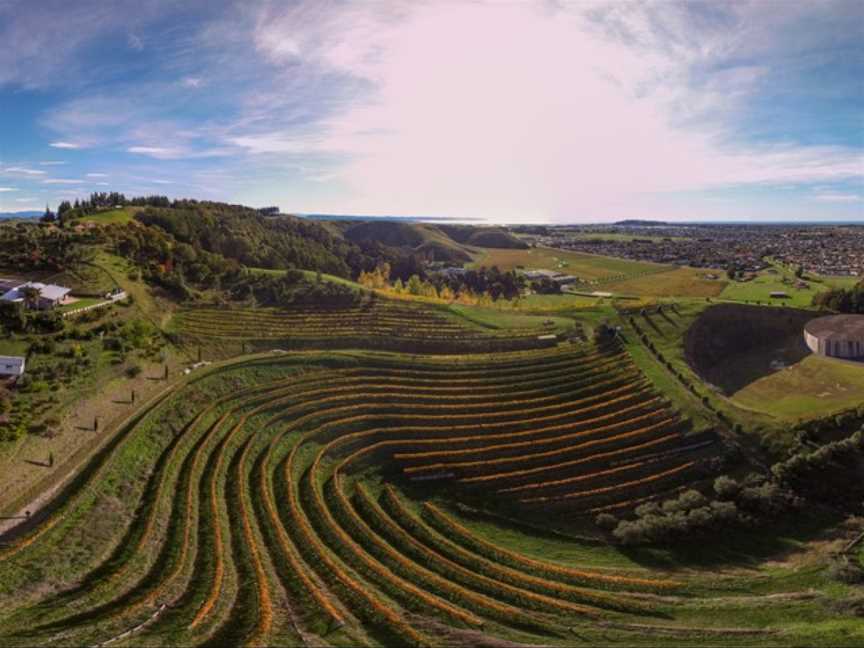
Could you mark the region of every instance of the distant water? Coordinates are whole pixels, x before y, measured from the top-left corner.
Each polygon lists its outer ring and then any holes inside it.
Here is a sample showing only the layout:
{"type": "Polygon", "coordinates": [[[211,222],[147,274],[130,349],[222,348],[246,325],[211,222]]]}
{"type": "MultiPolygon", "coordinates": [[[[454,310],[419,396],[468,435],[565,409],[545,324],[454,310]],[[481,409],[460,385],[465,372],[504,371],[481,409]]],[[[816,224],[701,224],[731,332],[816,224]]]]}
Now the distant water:
{"type": "Polygon", "coordinates": [[[460,218],[437,216],[413,216],[379,215],[375,216],[361,215],[316,214],[297,214],[298,216],[312,220],[327,221],[374,221],[407,222],[448,223],[454,224],[484,222],[485,219],[479,218],[460,218]]]}

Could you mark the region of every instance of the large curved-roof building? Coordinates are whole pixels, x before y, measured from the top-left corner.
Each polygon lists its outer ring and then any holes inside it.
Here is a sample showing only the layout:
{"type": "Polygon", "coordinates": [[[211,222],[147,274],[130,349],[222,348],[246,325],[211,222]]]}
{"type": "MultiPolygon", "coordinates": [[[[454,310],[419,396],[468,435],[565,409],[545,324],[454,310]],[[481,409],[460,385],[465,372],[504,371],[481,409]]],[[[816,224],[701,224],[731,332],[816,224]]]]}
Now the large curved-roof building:
{"type": "Polygon", "coordinates": [[[835,315],[813,319],[805,325],[804,336],[806,344],[814,353],[830,357],[847,358],[859,358],[864,357],[864,315],[835,315]]]}

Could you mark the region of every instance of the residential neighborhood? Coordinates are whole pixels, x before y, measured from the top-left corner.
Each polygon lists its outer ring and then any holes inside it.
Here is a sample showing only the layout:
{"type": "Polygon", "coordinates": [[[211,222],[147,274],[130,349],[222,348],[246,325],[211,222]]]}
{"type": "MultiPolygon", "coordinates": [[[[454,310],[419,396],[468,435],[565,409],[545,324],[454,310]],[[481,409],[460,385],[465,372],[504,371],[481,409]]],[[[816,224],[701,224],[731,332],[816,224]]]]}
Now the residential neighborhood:
{"type": "Polygon", "coordinates": [[[786,265],[802,267],[804,271],[827,276],[864,276],[864,226],[785,226],[745,224],[741,225],[642,223],[637,225],[543,226],[513,228],[520,237],[536,245],[636,260],[703,268],[734,268],[739,272],[757,272],[770,266],[766,257],[786,265]]]}

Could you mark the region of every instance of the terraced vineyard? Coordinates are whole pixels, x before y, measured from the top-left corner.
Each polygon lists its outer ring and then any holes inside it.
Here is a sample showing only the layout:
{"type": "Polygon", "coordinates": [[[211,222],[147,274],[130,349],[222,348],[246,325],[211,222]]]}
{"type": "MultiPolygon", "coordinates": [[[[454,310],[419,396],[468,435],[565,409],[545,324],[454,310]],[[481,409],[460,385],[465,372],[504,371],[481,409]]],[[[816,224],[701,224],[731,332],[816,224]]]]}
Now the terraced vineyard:
{"type": "Polygon", "coordinates": [[[536,348],[550,343],[537,340],[539,336],[549,332],[543,328],[497,329],[481,327],[431,306],[389,299],[368,299],[351,306],[339,307],[295,307],[290,309],[192,308],[181,311],[175,318],[175,327],[186,338],[204,340],[218,339],[227,342],[257,341],[261,347],[273,342],[285,347],[342,348],[354,346],[425,352],[449,352],[453,350],[487,351],[536,348]]]}
{"type": "Polygon", "coordinates": [[[572,645],[574,641],[600,641],[612,627],[630,640],[640,640],[646,629],[725,646],[731,636],[763,635],[765,629],[700,628],[676,621],[677,610],[705,588],[686,579],[655,572],[583,568],[531,557],[476,533],[455,504],[482,494],[512,513],[575,516],[632,505],[701,477],[712,438],[688,436],[686,423],[653,391],[619,348],[579,349],[567,345],[554,349],[485,356],[415,356],[410,363],[399,355],[338,352],[259,357],[215,367],[151,404],[121,431],[109,452],[96,459],[48,512],[0,549],[0,643],[5,646],[478,645],[504,639],[530,644],[572,645]]]}

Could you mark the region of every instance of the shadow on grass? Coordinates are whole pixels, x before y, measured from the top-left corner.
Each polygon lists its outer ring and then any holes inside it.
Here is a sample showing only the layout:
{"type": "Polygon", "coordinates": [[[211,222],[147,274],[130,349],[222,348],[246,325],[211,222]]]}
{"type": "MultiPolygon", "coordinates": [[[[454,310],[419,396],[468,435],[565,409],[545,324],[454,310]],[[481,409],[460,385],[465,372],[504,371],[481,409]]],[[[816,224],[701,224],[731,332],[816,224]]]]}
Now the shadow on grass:
{"type": "Polygon", "coordinates": [[[657,545],[641,547],[618,547],[622,554],[643,566],[661,569],[680,568],[716,568],[726,566],[757,566],[768,560],[778,560],[803,551],[802,545],[822,537],[826,531],[842,522],[844,517],[837,513],[825,511],[777,524],[754,529],[728,529],[721,533],[695,537],[689,541],[666,545],[657,545]]]}

